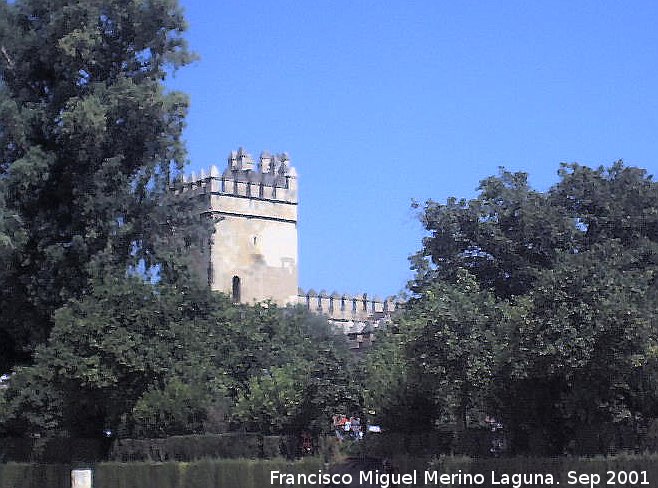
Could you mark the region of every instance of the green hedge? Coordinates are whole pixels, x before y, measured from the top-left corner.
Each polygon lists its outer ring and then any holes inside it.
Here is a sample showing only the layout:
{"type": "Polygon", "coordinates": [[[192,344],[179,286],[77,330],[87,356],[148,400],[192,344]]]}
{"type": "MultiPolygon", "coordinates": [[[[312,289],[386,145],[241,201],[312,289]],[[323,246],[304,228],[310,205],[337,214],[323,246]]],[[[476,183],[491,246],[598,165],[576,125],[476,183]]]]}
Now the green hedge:
{"type": "Polygon", "coordinates": [[[110,441],[106,439],[72,438],[63,437],[41,438],[12,438],[0,437],[0,462],[56,464],[68,464],[80,462],[88,463],[106,459],[107,452],[110,446],[110,441]]]}
{"type": "MultiPolygon", "coordinates": [[[[283,460],[250,460],[242,459],[202,460],[194,462],[140,463],[99,463],[94,468],[94,488],[248,488],[277,487],[270,484],[270,470],[277,470],[290,473],[310,473],[322,468],[323,464],[318,458],[306,458],[302,461],[290,462],[283,460]]],[[[0,464],[0,488],[71,488],[70,474],[71,467],[67,465],[10,464],[0,464]]]]}
{"type": "Polygon", "coordinates": [[[6,464],[0,464],[0,488],[71,488],[70,473],[70,467],[65,465],[43,464],[25,464],[10,463],[6,464]]]}
{"type": "MultiPolygon", "coordinates": [[[[256,488],[270,487],[270,470],[292,473],[311,473],[324,468],[321,458],[306,458],[301,461],[229,459],[188,462],[146,463],[100,463],[94,467],[94,488],[256,488]]],[[[490,483],[492,471],[496,472],[499,480],[502,473],[552,473],[562,486],[567,486],[567,472],[574,471],[581,473],[596,473],[602,476],[599,487],[606,486],[605,471],[645,471],[649,487],[658,485],[658,454],[607,457],[579,458],[572,457],[546,458],[521,457],[492,459],[457,457],[442,457],[431,462],[427,470],[442,473],[480,473],[486,477],[482,487],[499,488],[504,485],[494,485],[490,483]]],[[[0,488],[70,488],[70,467],[63,465],[10,464],[0,464],[0,488]]],[[[416,467],[413,456],[398,456],[392,461],[397,472],[404,473],[418,468],[421,487],[425,468],[416,467]]],[[[632,486],[615,483],[617,487],[632,486]]]]}
{"type": "Polygon", "coordinates": [[[259,458],[270,459],[287,455],[282,448],[287,442],[287,438],[276,436],[261,436],[254,434],[211,434],[207,435],[174,436],[160,439],[120,439],[115,441],[108,456],[111,461],[129,462],[138,461],[190,461],[206,458],[259,458]]]}
{"type": "Polygon", "coordinates": [[[0,462],[57,464],[86,463],[105,461],[131,462],[136,461],[190,461],[206,458],[232,458],[271,459],[279,457],[297,457],[298,439],[294,436],[263,436],[256,434],[227,434],[194,435],[152,439],[118,439],[112,442],[104,439],[60,438],[0,438],[0,462]]]}
{"type": "MultiPolygon", "coordinates": [[[[488,458],[448,457],[439,458],[430,463],[428,470],[443,473],[470,473],[474,474],[479,473],[484,475],[485,483],[477,486],[498,488],[504,485],[491,485],[491,472],[495,472],[498,482],[503,473],[511,474],[516,473],[524,474],[533,473],[552,474],[554,478],[560,484],[555,486],[574,486],[578,487],[589,486],[585,484],[569,484],[567,475],[571,470],[579,474],[597,474],[601,477],[598,487],[610,486],[621,487],[642,486],[637,485],[613,483],[608,486],[606,472],[611,471],[640,472],[645,471],[647,480],[650,484],[644,486],[658,486],[658,454],[646,454],[644,455],[622,455],[611,457],[604,457],[600,456],[589,458],[566,457],[546,458],[521,457],[505,458],[488,458]]],[[[401,465],[397,467],[401,472],[405,472],[401,465]]],[[[529,484],[523,486],[536,486],[529,484]]]]}
{"type": "Polygon", "coordinates": [[[211,488],[215,487],[228,488],[260,488],[274,486],[270,484],[270,470],[277,470],[292,473],[310,473],[322,468],[322,462],[316,458],[307,458],[297,462],[287,462],[283,460],[246,460],[242,459],[204,460],[187,463],[102,463],[96,466],[94,488],[211,488]]]}

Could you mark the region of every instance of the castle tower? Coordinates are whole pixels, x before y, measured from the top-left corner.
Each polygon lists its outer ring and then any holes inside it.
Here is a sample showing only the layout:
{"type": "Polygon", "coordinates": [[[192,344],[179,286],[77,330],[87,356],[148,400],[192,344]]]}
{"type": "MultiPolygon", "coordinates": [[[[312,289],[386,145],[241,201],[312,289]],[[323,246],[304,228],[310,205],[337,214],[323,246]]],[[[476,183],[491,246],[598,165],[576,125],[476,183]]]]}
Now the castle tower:
{"type": "Polygon", "coordinates": [[[212,166],[208,175],[205,171],[177,181],[171,189],[194,200],[201,213],[213,217],[215,231],[207,245],[201,245],[196,261],[199,275],[207,274],[211,289],[229,294],[236,303],[253,303],[270,299],[279,305],[299,304],[311,312],[324,315],[335,328],[348,336],[350,348],[359,349],[372,344],[374,330],[391,322],[391,314],[403,305],[393,297],[382,300],[364,293],[353,297],[345,294],[309,291],[305,293],[298,288],[297,257],[298,253],[297,220],[298,199],[297,192],[297,173],[291,165],[287,154],[272,155],[266,152],[261,153],[258,164],[242,148],[229,154],[226,168],[221,174],[216,166],[212,166]]]}
{"type": "Polygon", "coordinates": [[[209,213],[214,217],[215,231],[211,239],[210,254],[207,258],[208,281],[212,289],[230,294],[235,302],[248,303],[270,299],[280,305],[297,303],[298,283],[297,259],[298,253],[297,222],[297,175],[286,154],[274,155],[262,153],[257,169],[251,156],[241,148],[229,154],[227,167],[221,175],[214,165],[209,176],[202,174],[200,181],[187,181],[183,190],[199,193],[209,213]]]}

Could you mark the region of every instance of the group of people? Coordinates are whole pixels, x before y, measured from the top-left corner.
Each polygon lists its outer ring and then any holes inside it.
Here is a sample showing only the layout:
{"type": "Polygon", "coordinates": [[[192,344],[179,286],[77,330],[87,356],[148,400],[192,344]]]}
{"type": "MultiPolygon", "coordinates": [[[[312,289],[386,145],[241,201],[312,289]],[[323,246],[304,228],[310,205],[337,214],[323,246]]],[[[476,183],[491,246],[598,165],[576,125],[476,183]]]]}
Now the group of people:
{"type": "Polygon", "coordinates": [[[342,414],[333,415],[333,427],[337,438],[341,441],[347,438],[355,440],[361,440],[364,434],[361,419],[355,416],[349,417],[342,414]]]}

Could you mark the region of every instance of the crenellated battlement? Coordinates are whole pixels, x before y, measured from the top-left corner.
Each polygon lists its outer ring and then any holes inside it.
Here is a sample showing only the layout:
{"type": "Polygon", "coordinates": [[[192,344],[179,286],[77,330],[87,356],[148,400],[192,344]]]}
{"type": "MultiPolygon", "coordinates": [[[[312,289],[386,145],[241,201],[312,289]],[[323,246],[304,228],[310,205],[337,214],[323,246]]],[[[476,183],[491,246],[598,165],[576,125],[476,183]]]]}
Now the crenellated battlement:
{"type": "Polygon", "coordinates": [[[371,320],[373,318],[382,318],[391,315],[395,310],[400,308],[400,303],[393,297],[387,297],[385,300],[375,296],[371,298],[365,293],[354,296],[334,292],[330,294],[323,290],[318,293],[312,289],[306,292],[299,288],[298,297],[298,304],[305,306],[309,311],[326,315],[331,319],[337,321],[371,320]]]}
{"type": "Polygon", "coordinates": [[[213,216],[215,232],[209,240],[210,252],[199,254],[199,270],[207,269],[208,283],[212,289],[229,294],[236,303],[252,303],[271,299],[281,306],[300,304],[313,313],[325,315],[335,328],[348,336],[351,348],[360,348],[371,343],[374,337],[372,332],[390,321],[391,315],[402,305],[392,297],[382,299],[362,294],[354,296],[310,290],[306,293],[298,288],[297,253],[298,242],[297,227],[298,187],[297,174],[286,153],[274,154],[262,152],[257,163],[243,148],[228,154],[226,168],[221,172],[214,164],[207,170],[178,178],[171,187],[178,194],[198,198],[199,211],[213,216]]]}
{"type": "Polygon", "coordinates": [[[318,293],[312,289],[306,292],[299,288],[298,293],[298,303],[312,313],[324,315],[336,330],[345,334],[349,340],[349,348],[358,349],[369,346],[374,338],[373,333],[378,329],[385,326],[391,322],[391,317],[394,312],[401,309],[402,303],[392,296],[384,299],[377,297],[370,297],[365,293],[353,296],[334,292],[330,294],[323,290],[318,293]]]}
{"type": "Polygon", "coordinates": [[[241,148],[237,151],[233,151],[229,154],[225,170],[221,174],[216,165],[212,165],[208,170],[202,169],[200,173],[193,172],[189,175],[182,175],[175,181],[173,188],[175,192],[203,195],[221,195],[227,197],[247,198],[257,200],[273,201],[279,203],[297,204],[297,173],[286,153],[272,155],[268,152],[261,153],[258,166],[255,170],[252,156],[241,148]]]}

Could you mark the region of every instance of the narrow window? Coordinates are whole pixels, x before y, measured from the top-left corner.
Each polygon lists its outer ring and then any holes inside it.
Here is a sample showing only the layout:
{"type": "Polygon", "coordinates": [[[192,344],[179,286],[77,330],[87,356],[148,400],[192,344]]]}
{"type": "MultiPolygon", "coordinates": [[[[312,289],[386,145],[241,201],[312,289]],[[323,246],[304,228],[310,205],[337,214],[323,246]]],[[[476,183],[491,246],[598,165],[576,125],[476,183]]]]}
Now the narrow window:
{"type": "Polygon", "coordinates": [[[334,301],[333,297],[330,297],[329,302],[329,312],[332,313],[333,313],[334,309],[334,301]]]}
{"type": "Polygon", "coordinates": [[[207,271],[208,275],[208,284],[211,285],[214,283],[214,272],[212,262],[209,262],[207,271]]]}
{"type": "Polygon", "coordinates": [[[232,280],[232,295],[233,303],[240,303],[241,298],[240,297],[241,290],[240,289],[240,279],[238,276],[234,276],[232,280]]]}
{"type": "Polygon", "coordinates": [[[341,306],[340,310],[343,311],[345,311],[345,298],[343,298],[345,297],[341,298],[341,306]]]}

